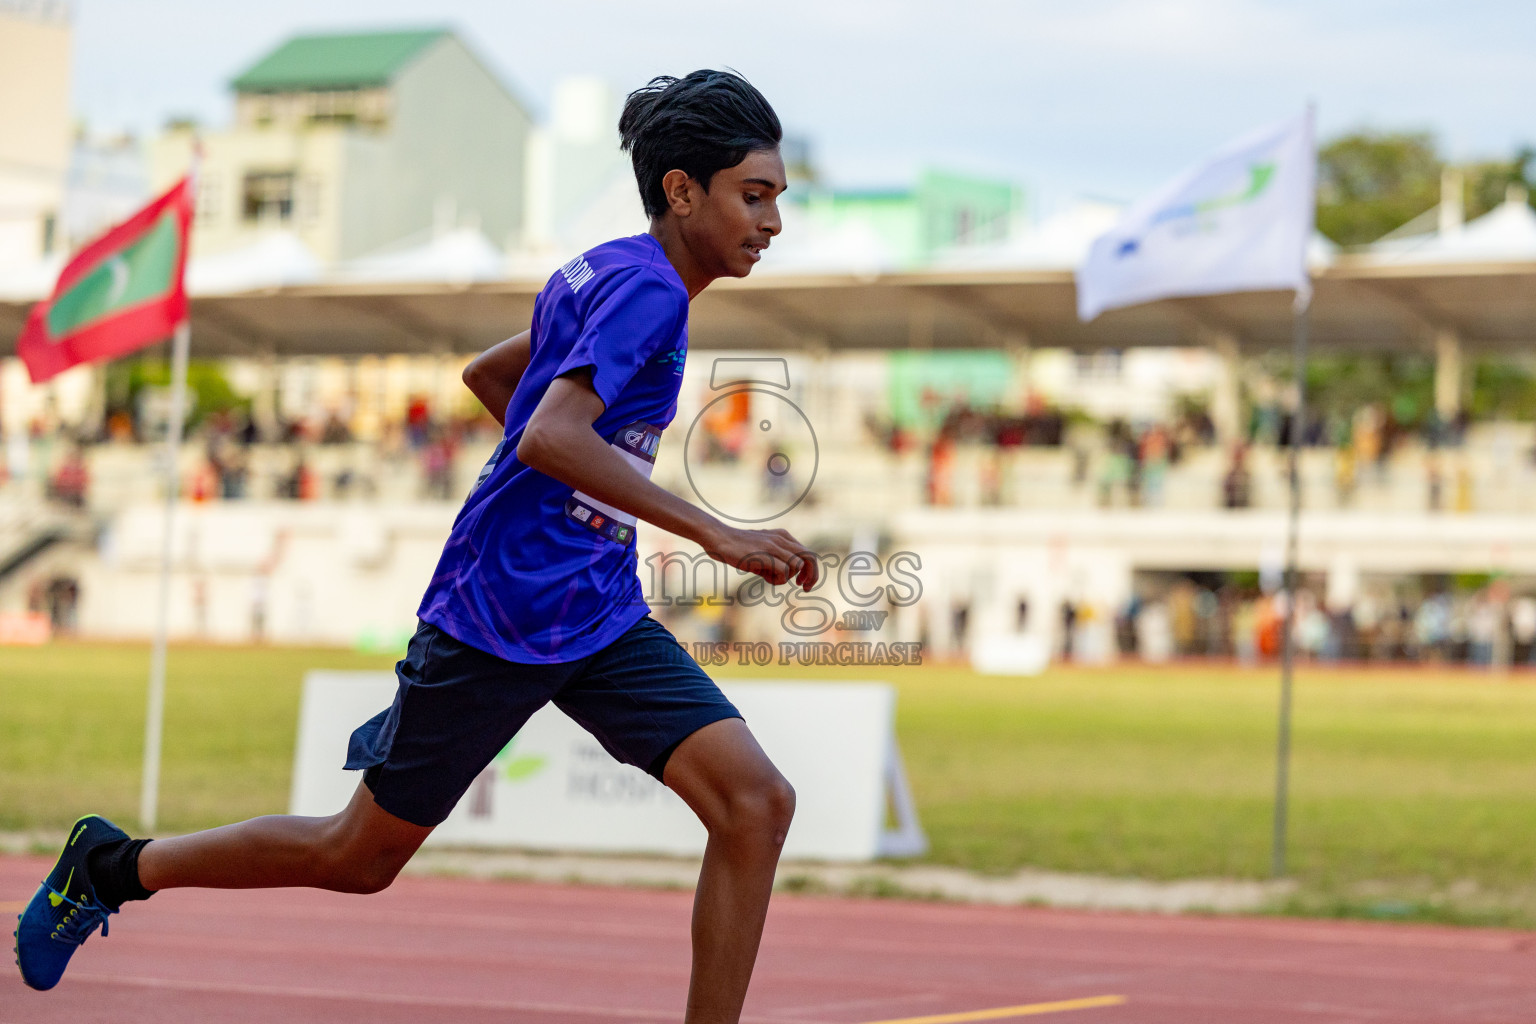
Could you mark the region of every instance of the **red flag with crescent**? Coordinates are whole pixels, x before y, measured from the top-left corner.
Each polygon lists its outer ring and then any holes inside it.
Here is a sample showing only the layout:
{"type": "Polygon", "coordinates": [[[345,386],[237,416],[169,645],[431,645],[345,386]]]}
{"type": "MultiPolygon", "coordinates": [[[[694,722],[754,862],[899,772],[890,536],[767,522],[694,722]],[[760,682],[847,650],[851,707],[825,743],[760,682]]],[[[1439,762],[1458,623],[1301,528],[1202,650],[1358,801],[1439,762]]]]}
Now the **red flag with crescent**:
{"type": "Polygon", "coordinates": [[[75,365],[117,357],[169,338],[189,314],[184,279],[193,209],[193,188],[190,176],[78,252],[63,269],[51,297],[34,307],[16,344],[17,355],[24,361],[34,384],[42,382],[75,365]]]}

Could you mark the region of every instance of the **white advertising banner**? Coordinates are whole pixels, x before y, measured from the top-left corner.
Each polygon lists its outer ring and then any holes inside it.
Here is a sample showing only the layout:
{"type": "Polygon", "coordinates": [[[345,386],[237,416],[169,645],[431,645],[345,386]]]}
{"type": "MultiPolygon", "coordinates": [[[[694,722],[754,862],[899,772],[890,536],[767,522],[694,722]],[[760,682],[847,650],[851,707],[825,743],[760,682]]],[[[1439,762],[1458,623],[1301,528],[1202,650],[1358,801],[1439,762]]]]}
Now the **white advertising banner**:
{"type": "MultiPolygon", "coordinates": [[[[723,691],[741,711],[760,744],[796,790],[798,808],[782,855],[788,858],[852,861],[922,853],[926,846],[906,784],[894,735],[895,690],[884,683],[722,682],[723,691]]],[[[707,835],[693,813],[676,795],[641,770],[615,761],[591,736],[551,705],[537,712],[479,778],[445,822],[430,836],[431,843],[550,850],[701,855],[707,835]]],[[[305,680],[289,810],[300,815],[329,815],[345,807],[362,773],[342,770],[350,731],[392,702],[397,682],[391,672],[311,671],[305,680]]]]}

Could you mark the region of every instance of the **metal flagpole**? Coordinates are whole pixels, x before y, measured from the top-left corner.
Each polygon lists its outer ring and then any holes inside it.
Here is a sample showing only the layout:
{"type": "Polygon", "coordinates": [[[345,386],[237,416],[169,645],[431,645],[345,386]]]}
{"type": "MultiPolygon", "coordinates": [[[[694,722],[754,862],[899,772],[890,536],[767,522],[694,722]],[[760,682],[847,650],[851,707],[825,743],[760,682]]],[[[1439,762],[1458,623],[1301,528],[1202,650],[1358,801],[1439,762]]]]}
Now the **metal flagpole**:
{"type": "MultiPolygon", "coordinates": [[[[180,495],[179,455],[183,437],[187,397],[187,379],[190,343],[190,316],[173,333],[170,404],[168,415],[165,455],[166,506],[164,518],[156,627],[153,645],[147,702],[139,820],[141,829],[147,832],[156,829],[164,714],[166,661],[168,634],[174,511],[180,495]]],[[[202,156],[201,144],[195,141],[187,180],[195,204],[202,156]]]]}
{"type": "Polygon", "coordinates": [[[1289,499],[1283,591],[1287,599],[1283,623],[1281,688],[1277,744],[1276,782],[1272,843],[1272,873],[1276,878],[1286,876],[1286,850],[1292,698],[1298,582],[1298,543],[1301,503],[1300,458],[1306,427],[1306,381],[1309,314],[1311,290],[1310,283],[1296,294],[1293,317],[1293,369],[1296,385],[1297,400],[1289,438],[1288,457],[1289,499]]]}
{"type": "Polygon", "coordinates": [[[174,509],[179,498],[179,453],[182,441],[187,389],[187,371],[190,341],[190,322],[184,321],[175,331],[173,341],[170,406],[166,440],[166,504],[163,527],[157,618],[151,665],[147,709],[139,822],[145,832],[156,829],[163,725],[174,509]]]}

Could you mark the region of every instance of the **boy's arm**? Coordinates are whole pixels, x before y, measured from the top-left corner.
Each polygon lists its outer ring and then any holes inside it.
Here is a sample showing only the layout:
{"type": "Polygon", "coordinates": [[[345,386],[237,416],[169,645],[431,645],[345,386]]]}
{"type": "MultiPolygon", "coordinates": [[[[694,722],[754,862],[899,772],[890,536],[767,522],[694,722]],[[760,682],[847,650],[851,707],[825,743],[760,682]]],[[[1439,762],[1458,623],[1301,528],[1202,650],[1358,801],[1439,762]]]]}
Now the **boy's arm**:
{"type": "Polygon", "coordinates": [[[618,509],[699,544],[713,558],[755,574],[776,585],[792,580],[808,591],[815,586],[819,573],[815,556],[785,530],[743,530],[728,525],[647,479],[595,432],[592,426],[605,407],[586,373],[555,378],[531,416],[517,447],[517,458],[526,465],[618,509]]]}
{"type": "Polygon", "coordinates": [[[505,414],[517,386],[531,359],[531,331],[525,331],[490,348],[474,359],[463,371],[462,379],[466,385],[497,421],[504,426],[505,414]]]}

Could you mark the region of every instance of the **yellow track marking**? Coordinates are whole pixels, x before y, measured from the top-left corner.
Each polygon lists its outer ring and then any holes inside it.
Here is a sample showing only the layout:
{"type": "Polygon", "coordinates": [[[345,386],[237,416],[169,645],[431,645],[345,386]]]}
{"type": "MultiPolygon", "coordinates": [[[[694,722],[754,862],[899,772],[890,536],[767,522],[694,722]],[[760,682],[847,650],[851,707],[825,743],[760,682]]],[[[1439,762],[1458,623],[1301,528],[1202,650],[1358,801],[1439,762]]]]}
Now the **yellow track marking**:
{"type": "Polygon", "coordinates": [[[1068,1000],[1021,1005],[965,1012],[895,1019],[868,1023],[873,1024],[959,1024],[966,1022],[1038,1015],[1099,1007],[1121,1005],[1126,1002],[1126,997],[1118,995],[1107,995],[1068,1000]]]}

